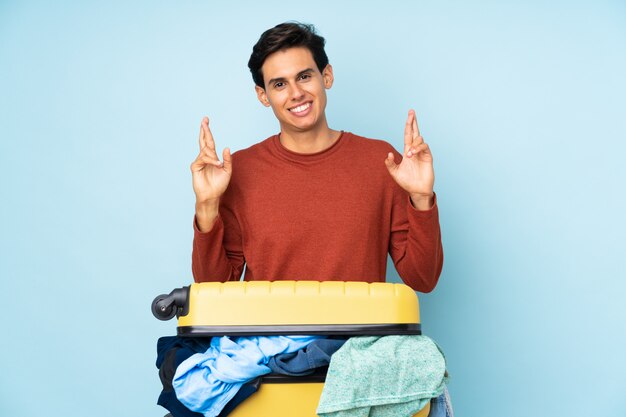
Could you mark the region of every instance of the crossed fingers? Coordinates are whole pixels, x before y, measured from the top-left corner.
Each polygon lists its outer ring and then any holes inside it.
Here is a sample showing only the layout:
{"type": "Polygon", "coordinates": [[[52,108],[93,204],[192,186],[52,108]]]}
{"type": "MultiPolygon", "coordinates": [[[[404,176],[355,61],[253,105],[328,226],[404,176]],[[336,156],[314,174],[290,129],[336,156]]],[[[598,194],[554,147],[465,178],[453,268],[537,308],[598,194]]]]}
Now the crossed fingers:
{"type": "Polygon", "coordinates": [[[219,160],[218,155],[217,157],[215,142],[213,136],[209,127],[209,120],[207,116],[202,119],[199,139],[200,153],[198,157],[202,162],[219,167],[223,166],[223,162],[219,160]]]}
{"type": "Polygon", "coordinates": [[[429,149],[420,133],[415,114],[415,110],[410,109],[405,126],[404,135],[404,153],[406,157],[411,158],[411,157],[429,149]]]}

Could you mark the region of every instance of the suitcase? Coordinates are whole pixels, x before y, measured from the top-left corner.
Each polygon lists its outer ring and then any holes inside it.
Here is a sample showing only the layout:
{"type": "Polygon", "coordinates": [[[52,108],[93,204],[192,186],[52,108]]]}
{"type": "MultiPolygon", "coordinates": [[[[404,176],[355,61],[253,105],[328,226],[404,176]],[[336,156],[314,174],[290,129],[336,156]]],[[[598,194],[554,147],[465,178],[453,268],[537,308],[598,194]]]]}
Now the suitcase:
{"type": "MultiPolygon", "coordinates": [[[[421,335],[418,298],[414,291],[405,284],[323,281],[239,281],[220,283],[197,283],[173,291],[169,294],[156,297],[152,304],[152,312],[158,319],[165,320],[178,316],[177,334],[182,337],[192,337],[270,335],[329,335],[346,336],[369,335],[421,335]]],[[[323,370],[310,376],[296,377],[277,375],[263,376],[259,390],[235,408],[228,416],[235,417],[315,417],[325,375],[323,370]]],[[[429,403],[413,417],[427,417],[430,407],[429,403]]]]}

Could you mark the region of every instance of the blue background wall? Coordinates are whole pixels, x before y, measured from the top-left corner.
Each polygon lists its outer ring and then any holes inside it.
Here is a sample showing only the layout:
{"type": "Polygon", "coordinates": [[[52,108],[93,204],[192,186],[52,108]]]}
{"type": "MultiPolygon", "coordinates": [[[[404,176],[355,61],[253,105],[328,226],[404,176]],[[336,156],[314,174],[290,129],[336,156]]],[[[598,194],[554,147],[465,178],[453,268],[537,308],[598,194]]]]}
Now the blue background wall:
{"type": "Polygon", "coordinates": [[[198,1],[94,2],[16,2],[0,1],[0,271],[2,295],[0,374],[0,416],[161,416],[166,413],[155,404],[160,387],[154,365],[156,337],[174,333],[174,322],[158,323],[148,311],[153,296],[190,282],[191,223],[194,206],[189,167],[195,155],[200,117],[209,114],[219,147],[244,148],[278,131],[273,115],[256,101],[246,64],[251,48],[262,31],[287,19],[313,22],[325,38],[337,81],[329,94],[328,113],[332,127],[387,140],[400,148],[406,110],[415,107],[423,134],[434,152],[446,262],[436,292],[421,297],[425,330],[446,350],[452,379],[450,387],[458,416],[626,416],[626,389],[624,278],[626,107],[626,4],[621,1],[558,2],[392,2],[235,2],[227,6],[198,1]]]}

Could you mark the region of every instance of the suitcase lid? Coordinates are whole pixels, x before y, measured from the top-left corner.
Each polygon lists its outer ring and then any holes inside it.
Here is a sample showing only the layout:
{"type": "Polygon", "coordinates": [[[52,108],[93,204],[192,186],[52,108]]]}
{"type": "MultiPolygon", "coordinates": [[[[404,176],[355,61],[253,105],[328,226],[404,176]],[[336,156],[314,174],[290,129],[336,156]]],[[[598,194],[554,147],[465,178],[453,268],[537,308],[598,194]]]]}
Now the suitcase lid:
{"type": "Polygon", "coordinates": [[[221,283],[196,283],[189,287],[188,302],[178,320],[178,335],[257,334],[353,334],[357,333],[378,334],[418,333],[420,327],[419,307],[417,295],[411,288],[403,284],[329,281],[322,282],[314,281],[240,281],[221,283]]]}

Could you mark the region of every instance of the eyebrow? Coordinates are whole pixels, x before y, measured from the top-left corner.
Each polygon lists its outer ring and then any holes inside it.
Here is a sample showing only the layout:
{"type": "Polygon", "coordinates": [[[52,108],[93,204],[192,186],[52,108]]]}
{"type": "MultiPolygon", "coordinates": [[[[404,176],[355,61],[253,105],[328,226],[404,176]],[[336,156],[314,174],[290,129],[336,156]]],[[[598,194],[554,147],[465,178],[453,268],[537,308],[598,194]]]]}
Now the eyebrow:
{"type": "MultiPolygon", "coordinates": [[[[282,82],[286,81],[286,78],[284,77],[277,77],[279,78],[274,78],[269,80],[267,85],[271,85],[277,82],[282,82]]],[[[313,70],[312,68],[308,68],[306,69],[301,71],[297,73],[296,78],[308,72],[313,72],[313,70]]]]}

